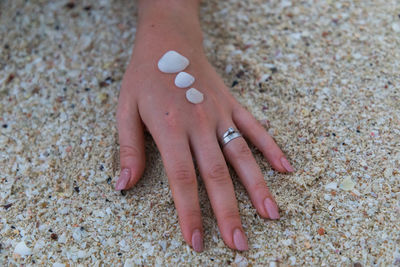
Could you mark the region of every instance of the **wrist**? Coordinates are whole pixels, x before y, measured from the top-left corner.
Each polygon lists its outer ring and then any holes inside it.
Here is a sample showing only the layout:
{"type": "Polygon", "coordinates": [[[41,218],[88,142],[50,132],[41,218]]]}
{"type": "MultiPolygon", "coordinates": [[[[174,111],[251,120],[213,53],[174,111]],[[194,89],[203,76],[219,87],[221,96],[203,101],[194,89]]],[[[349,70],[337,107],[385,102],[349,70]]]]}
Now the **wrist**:
{"type": "Polygon", "coordinates": [[[139,17],[137,30],[135,40],[134,50],[138,50],[142,51],[149,50],[154,51],[175,50],[179,50],[188,54],[204,54],[203,49],[203,38],[198,15],[199,9],[199,0],[143,0],[139,2],[139,17]]]}

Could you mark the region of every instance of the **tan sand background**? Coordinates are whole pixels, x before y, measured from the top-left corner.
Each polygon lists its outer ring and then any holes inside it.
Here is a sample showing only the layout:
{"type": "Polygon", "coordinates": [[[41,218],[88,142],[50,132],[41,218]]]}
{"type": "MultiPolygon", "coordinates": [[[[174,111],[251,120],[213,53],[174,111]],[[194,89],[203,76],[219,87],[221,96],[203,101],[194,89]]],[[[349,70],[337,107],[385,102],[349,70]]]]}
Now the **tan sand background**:
{"type": "Polygon", "coordinates": [[[171,194],[159,154],[150,136],[146,137],[147,168],[144,176],[135,188],[123,195],[113,189],[119,170],[115,114],[120,83],[133,47],[136,22],[135,1],[76,1],[75,5],[65,1],[42,1],[2,0],[0,4],[0,143],[0,266],[131,266],[135,265],[272,266],[400,266],[400,260],[400,119],[400,2],[395,0],[337,1],[252,0],[204,1],[201,12],[207,55],[228,86],[234,85],[231,93],[261,121],[269,121],[269,131],[288,156],[296,170],[292,176],[274,172],[256,149],[252,149],[281,210],[281,221],[269,221],[259,218],[238,178],[232,173],[243,224],[249,239],[250,251],[240,253],[227,248],[222,240],[202,182],[199,177],[199,190],[205,230],[205,252],[197,254],[183,241],[171,194]],[[31,251],[31,255],[22,257],[13,251],[22,240],[31,251]]]}

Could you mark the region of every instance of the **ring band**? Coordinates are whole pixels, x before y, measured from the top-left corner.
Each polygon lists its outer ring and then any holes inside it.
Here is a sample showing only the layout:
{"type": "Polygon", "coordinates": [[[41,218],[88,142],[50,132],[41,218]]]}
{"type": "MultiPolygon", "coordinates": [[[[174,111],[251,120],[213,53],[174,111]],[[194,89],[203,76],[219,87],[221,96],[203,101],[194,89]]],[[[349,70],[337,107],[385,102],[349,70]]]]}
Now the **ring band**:
{"type": "Polygon", "coordinates": [[[221,141],[221,145],[224,146],[229,142],[234,139],[243,136],[239,133],[241,132],[236,131],[233,127],[229,127],[227,131],[223,134],[221,141]]]}

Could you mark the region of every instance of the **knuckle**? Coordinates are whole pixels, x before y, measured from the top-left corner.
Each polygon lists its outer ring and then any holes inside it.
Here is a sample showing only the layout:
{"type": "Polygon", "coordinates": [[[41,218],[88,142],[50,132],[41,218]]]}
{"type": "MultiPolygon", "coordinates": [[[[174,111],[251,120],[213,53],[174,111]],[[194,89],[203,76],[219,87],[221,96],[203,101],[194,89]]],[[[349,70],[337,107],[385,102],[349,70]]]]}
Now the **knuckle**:
{"type": "Polygon", "coordinates": [[[243,159],[249,159],[252,155],[252,153],[250,149],[247,144],[248,143],[242,142],[241,141],[237,148],[236,153],[238,158],[243,159]]]}
{"type": "Polygon", "coordinates": [[[182,217],[183,217],[182,219],[186,221],[197,221],[199,217],[200,219],[201,217],[201,211],[197,209],[190,209],[183,211],[182,217]]]}
{"type": "Polygon", "coordinates": [[[204,106],[200,105],[199,105],[195,107],[194,112],[195,121],[199,128],[205,128],[209,126],[211,121],[209,117],[209,115],[205,109],[204,106]]]}
{"type": "Polygon", "coordinates": [[[237,221],[239,218],[239,222],[240,220],[239,212],[235,209],[233,210],[228,210],[224,212],[223,212],[222,216],[222,220],[227,221],[237,221]]]}
{"type": "Polygon", "coordinates": [[[142,154],[141,150],[138,147],[126,145],[121,145],[120,148],[120,157],[123,158],[141,158],[142,154]]]}
{"type": "Polygon", "coordinates": [[[229,181],[228,176],[229,178],[229,173],[227,168],[225,164],[221,163],[216,163],[209,169],[208,176],[214,182],[220,184],[225,184],[229,181]]]}
{"type": "Polygon", "coordinates": [[[182,184],[192,184],[195,182],[195,178],[193,175],[193,173],[187,163],[178,163],[173,172],[173,179],[179,183],[182,184]]]}
{"type": "Polygon", "coordinates": [[[256,193],[259,192],[261,193],[259,194],[264,194],[265,191],[267,191],[267,187],[264,181],[262,180],[261,180],[257,182],[253,185],[253,187],[252,191],[256,193]]]}

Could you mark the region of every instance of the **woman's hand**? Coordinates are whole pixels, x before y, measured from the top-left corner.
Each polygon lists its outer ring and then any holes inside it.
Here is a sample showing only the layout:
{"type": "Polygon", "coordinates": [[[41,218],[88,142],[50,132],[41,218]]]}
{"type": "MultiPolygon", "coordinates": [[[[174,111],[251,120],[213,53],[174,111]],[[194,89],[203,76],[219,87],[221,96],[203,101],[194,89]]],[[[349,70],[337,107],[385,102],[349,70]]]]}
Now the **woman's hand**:
{"type": "Polygon", "coordinates": [[[294,171],[282,152],[271,137],[254,117],[237,102],[207,60],[202,48],[202,39],[197,17],[197,3],[188,1],[181,5],[179,1],[171,1],[179,5],[170,10],[159,3],[152,5],[140,1],[139,25],[135,40],[135,45],[130,64],[125,74],[121,88],[117,113],[117,122],[119,134],[121,173],[116,185],[117,190],[132,188],[142,176],[145,165],[144,140],[143,133],[145,125],[155,141],[161,154],[168,178],[184,239],[197,251],[203,251],[203,228],[198,196],[196,176],[192,157],[195,157],[224,241],[231,249],[248,250],[247,240],[242,227],[233,185],[225,159],[231,163],[249,194],[254,207],[263,218],[279,219],[278,208],[272,195],[269,191],[262,174],[244,138],[237,138],[231,141],[221,149],[218,140],[230,126],[237,129],[261,150],[273,168],[281,172],[294,171]],[[158,61],[167,50],[175,50],[189,59],[191,64],[184,70],[196,78],[192,86],[204,94],[204,101],[198,105],[188,102],[185,96],[186,89],[176,88],[174,81],[176,74],[166,74],[159,71],[157,67],[158,61]]]}

